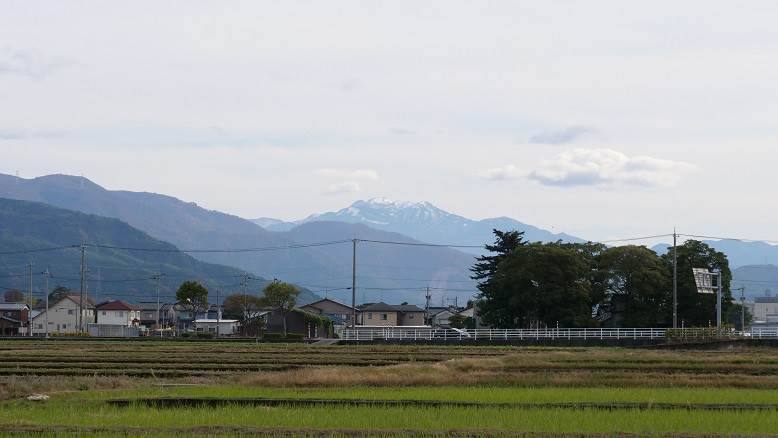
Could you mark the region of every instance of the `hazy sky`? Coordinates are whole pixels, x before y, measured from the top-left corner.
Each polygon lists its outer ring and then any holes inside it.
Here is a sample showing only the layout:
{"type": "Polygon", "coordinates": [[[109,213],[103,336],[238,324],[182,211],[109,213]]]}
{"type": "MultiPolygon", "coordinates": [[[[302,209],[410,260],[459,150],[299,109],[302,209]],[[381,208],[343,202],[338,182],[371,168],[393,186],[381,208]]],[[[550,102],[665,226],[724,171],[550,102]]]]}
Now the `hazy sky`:
{"type": "Polygon", "coordinates": [[[447,210],[475,218],[504,215],[554,230],[596,239],[671,232],[675,224],[682,232],[778,239],[775,227],[778,118],[778,3],[771,1],[573,1],[501,2],[449,1],[245,1],[130,1],[0,1],[0,172],[32,177],[53,173],[82,174],[107,188],[159,192],[246,217],[268,216],[292,219],[346,206],[357,199],[382,196],[405,200],[427,200],[447,210]]]}

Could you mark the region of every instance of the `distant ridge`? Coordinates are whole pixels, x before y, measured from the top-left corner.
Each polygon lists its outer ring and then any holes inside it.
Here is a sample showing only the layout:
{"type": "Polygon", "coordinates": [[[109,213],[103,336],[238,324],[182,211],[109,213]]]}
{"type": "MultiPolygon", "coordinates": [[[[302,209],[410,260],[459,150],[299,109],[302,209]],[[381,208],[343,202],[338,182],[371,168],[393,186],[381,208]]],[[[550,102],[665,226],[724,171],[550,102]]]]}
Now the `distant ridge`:
{"type": "MultiPolygon", "coordinates": [[[[88,285],[89,295],[100,300],[110,297],[136,303],[156,299],[155,282],[150,279],[157,272],[164,273],[160,294],[164,302],[173,301],[176,288],[183,280],[198,280],[210,289],[209,300],[216,302],[216,290],[220,288],[221,300],[228,294],[238,292],[241,271],[235,268],[202,262],[176,250],[172,244],[155,239],[119,220],[54,207],[41,203],[0,198],[0,251],[7,252],[66,246],[82,243],[156,250],[143,252],[91,247],[87,248],[88,285]]],[[[25,291],[29,288],[27,276],[18,274],[26,272],[26,263],[33,262],[35,290],[40,290],[41,272],[48,268],[53,275],[50,282],[51,289],[60,284],[78,291],[80,287],[80,250],[74,248],[53,251],[13,254],[0,254],[0,284],[4,288],[17,288],[25,291]]],[[[248,292],[256,295],[269,281],[261,279],[251,282],[248,292]]],[[[301,301],[311,301],[318,298],[307,290],[302,293],[301,301]]]]}
{"type": "MultiPolygon", "coordinates": [[[[296,225],[320,221],[328,221],[364,224],[372,228],[402,234],[424,242],[440,244],[456,243],[482,246],[493,241],[492,229],[524,231],[526,240],[549,242],[560,240],[568,242],[584,242],[582,238],[562,233],[555,233],[506,217],[501,217],[478,220],[473,220],[445,211],[426,201],[420,202],[397,201],[386,198],[374,198],[367,200],[360,200],[338,211],[313,214],[302,220],[294,222],[286,222],[275,220],[262,220],[268,230],[284,231],[292,228],[296,225]]],[[[481,250],[472,250],[473,253],[481,253],[481,250]]]]}

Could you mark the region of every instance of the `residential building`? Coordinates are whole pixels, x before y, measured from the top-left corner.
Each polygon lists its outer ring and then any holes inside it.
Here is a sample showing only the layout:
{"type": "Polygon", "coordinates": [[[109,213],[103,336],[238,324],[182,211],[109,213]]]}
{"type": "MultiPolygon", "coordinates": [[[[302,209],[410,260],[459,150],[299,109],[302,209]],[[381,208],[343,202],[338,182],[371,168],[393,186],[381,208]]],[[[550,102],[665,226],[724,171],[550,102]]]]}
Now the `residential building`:
{"type": "Polygon", "coordinates": [[[429,324],[432,326],[448,327],[450,324],[450,318],[459,312],[455,309],[451,308],[447,308],[435,312],[433,315],[431,311],[430,314],[431,314],[429,324]]]}
{"type": "Polygon", "coordinates": [[[28,305],[23,303],[0,303],[0,336],[4,336],[29,335],[29,323],[30,309],[28,305]]]}
{"type": "Polygon", "coordinates": [[[194,323],[196,332],[217,333],[217,327],[219,336],[230,336],[239,333],[240,329],[240,324],[238,320],[234,319],[196,319],[194,323]]]}
{"type": "Polygon", "coordinates": [[[141,312],[141,308],[121,300],[113,300],[101,303],[96,306],[96,311],[97,315],[96,322],[98,324],[123,326],[128,327],[136,327],[140,325],[141,312]]]}
{"type": "MultiPolygon", "coordinates": [[[[155,301],[153,302],[141,302],[136,306],[140,308],[140,324],[145,327],[149,329],[153,328],[158,324],[157,317],[157,302],[155,301]]],[[[163,308],[164,304],[160,302],[159,316],[159,320],[162,321],[164,314],[163,308]]]]}
{"type": "Polygon", "coordinates": [[[389,327],[400,326],[425,326],[425,311],[417,306],[413,305],[392,305],[382,302],[364,305],[359,309],[358,318],[359,325],[368,326],[385,326],[389,327]]]}
{"type": "Polygon", "coordinates": [[[771,328],[778,327],[778,297],[768,296],[754,297],[752,327],[756,329],[761,328],[771,328]]]}
{"type": "MultiPolygon", "coordinates": [[[[44,335],[46,332],[45,323],[48,319],[48,334],[57,334],[74,333],[79,332],[79,309],[81,300],[79,294],[69,294],[54,302],[49,302],[49,309],[41,309],[41,312],[33,317],[33,335],[44,335]]],[[[82,321],[85,330],[89,323],[95,323],[94,303],[91,299],[87,299],[82,309],[82,321]]]]}
{"type": "Polygon", "coordinates": [[[324,298],[301,307],[299,308],[301,309],[314,314],[328,317],[337,325],[351,325],[353,318],[353,307],[347,305],[328,298],[324,298]]]}
{"type": "MultiPolygon", "coordinates": [[[[304,338],[329,338],[333,337],[331,321],[327,318],[299,309],[294,309],[286,314],[286,320],[287,334],[295,336],[300,336],[304,338]]],[[[276,309],[270,311],[264,316],[265,320],[265,333],[278,335],[283,333],[283,316],[280,310],[276,309]]]]}

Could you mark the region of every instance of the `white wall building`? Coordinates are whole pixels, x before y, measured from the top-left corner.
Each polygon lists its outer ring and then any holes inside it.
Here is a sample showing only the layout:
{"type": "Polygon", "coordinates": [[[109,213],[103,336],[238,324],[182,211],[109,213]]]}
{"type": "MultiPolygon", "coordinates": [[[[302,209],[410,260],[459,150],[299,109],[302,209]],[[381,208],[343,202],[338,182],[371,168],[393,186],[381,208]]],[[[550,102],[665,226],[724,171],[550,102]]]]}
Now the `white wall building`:
{"type": "Polygon", "coordinates": [[[113,300],[96,305],[97,324],[118,325],[129,327],[140,325],[141,311],[139,307],[120,300],[113,300]]]}
{"type": "Polygon", "coordinates": [[[195,332],[207,332],[216,334],[218,329],[218,334],[221,336],[231,335],[237,333],[239,329],[239,321],[234,319],[197,319],[195,322],[195,332]]]}
{"type": "MultiPolygon", "coordinates": [[[[75,333],[79,331],[79,311],[80,295],[67,295],[60,300],[54,303],[49,303],[49,308],[43,310],[33,318],[33,335],[44,335],[46,332],[45,324],[48,319],[48,334],[54,334],[75,333]]],[[[95,322],[94,308],[93,304],[87,302],[83,311],[83,319],[84,329],[90,323],[95,322]]]]}

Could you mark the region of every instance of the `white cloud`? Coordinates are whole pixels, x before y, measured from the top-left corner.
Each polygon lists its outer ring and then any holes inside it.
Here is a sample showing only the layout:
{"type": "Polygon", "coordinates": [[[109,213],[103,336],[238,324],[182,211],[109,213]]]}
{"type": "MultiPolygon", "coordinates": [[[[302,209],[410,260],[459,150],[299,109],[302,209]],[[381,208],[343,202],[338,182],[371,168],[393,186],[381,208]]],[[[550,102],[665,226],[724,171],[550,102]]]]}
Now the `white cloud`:
{"type": "Polygon", "coordinates": [[[638,156],[630,157],[623,153],[610,149],[576,149],[558,155],[552,160],[545,161],[540,169],[530,173],[529,178],[545,185],[560,186],[614,186],[618,185],[659,186],[674,186],[683,175],[696,168],[692,165],[684,162],[661,159],[645,156],[638,156]]]}
{"type": "Polygon", "coordinates": [[[494,168],[487,169],[481,172],[481,176],[488,180],[494,181],[498,181],[509,180],[515,179],[521,176],[520,172],[516,166],[512,164],[508,164],[503,166],[494,168]]]}
{"type": "Polygon", "coordinates": [[[347,170],[339,169],[325,168],[314,171],[316,175],[327,177],[356,180],[379,180],[379,175],[377,171],[370,169],[365,169],[347,170]]]}
{"type": "Polygon", "coordinates": [[[354,181],[346,181],[333,184],[327,187],[323,194],[328,195],[337,195],[353,193],[359,192],[362,190],[361,186],[358,182],[354,181]]]}

